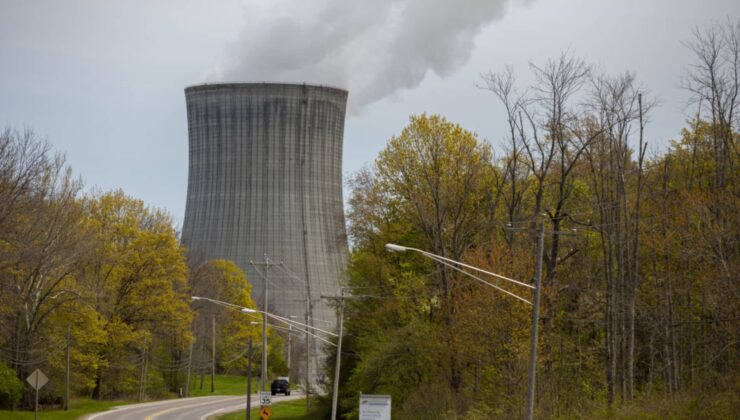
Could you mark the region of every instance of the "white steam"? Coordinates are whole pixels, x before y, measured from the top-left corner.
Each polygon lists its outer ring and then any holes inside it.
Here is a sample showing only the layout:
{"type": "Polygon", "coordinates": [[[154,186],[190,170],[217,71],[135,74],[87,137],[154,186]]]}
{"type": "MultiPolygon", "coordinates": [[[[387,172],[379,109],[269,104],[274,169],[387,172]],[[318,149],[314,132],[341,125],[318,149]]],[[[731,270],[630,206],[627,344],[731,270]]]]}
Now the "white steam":
{"type": "Polygon", "coordinates": [[[337,86],[350,90],[350,112],[358,112],[365,106],[401,90],[417,87],[430,70],[441,76],[448,75],[465,63],[471,55],[475,36],[490,22],[502,16],[509,0],[268,0],[246,0],[244,4],[246,24],[238,39],[227,51],[227,58],[207,74],[208,81],[244,81],[299,82],[337,86]]]}

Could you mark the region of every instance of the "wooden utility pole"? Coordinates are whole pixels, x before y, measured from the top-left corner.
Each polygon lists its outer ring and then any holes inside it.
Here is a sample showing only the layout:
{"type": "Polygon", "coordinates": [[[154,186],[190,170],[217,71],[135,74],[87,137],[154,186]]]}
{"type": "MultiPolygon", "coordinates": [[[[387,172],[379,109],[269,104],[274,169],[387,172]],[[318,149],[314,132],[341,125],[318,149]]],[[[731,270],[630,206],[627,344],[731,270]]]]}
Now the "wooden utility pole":
{"type": "Polygon", "coordinates": [[[149,347],[148,342],[144,352],[145,356],[143,362],[143,373],[142,394],[142,401],[145,400],[146,394],[146,388],[148,372],[148,357],[149,347]]]}
{"type": "MultiPolygon", "coordinates": [[[[306,362],[305,383],[306,405],[306,413],[309,414],[311,405],[310,402],[310,336],[309,329],[310,328],[306,327],[306,345],[305,343],[306,351],[306,362]]],[[[310,302],[310,295],[307,295],[307,307],[305,319],[305,323],[308,327],[309,324],[310,302]]]]}
{"type": "Polygon", "coordinates": [[[292,324],[289,324],[288,339],[287,360],[287,365],[289,370],[289,374],[291,371],[291,363],[292,343],[292,324]]]}
{"type": "Polygon", "coordinates": [[[262,328],[262,358],[261,381],[261,387],[262,391],[266,391],[267,363],[267,322],[268,302],[268,273],[271,266],[277,264],[273,264],[265,254],[265,263],[256,263],[250,260],[250,265],[263,277],[264,283],[263,287],[262,328]],[[264,273],[260,272],[257,268],[257,265],[264,265],[264,273]]]}
{"type": "Polygon", "coordinates": [[[331,419],[336,420],[338,397],[339,379],[341,360],[341,355],[343,331],[343,317],[345,302],[344,290],[343,286],[340,290],[340,297],[326,296],[322,296],[322,298],[331,299],[339,299],[338,327],[339,331],[338,338],[338,343],[334,377],[332,403],[332,410],[331,419]]]}
{"type": "Polygon", "coordinates": [[[268,279],[269,263],[266,257],[265,260],[265,269],[263,293],[263,303],[262,326],[262,355],[261,378],[261,390],[266,392],[267,363],[267,323],[268,301],[268,279]]]}
{"type": "Polygon", "coordinates": [[[216,344],[216,330],[215,326],[216,324],[214,315],[212,318],[212,353],[211,386],[211,393],[215,392],[215,366],[216,344]]]}
{"type": "Polygon", "coordinates": [[[189,348],[188,365],[185,388],[185,397],[189,397],[190,385],[191,378],[192,364],[193,347],[194,343],[192,340],[189,348]]]}
{"type": "Polygon", "coordinates": [[[66,369],[65,388],[64,409],[66,412],[69,408],[69,400],[70,378],[70,356],[71,334],[71,328],[68,324],[68,327],[66,337],[66,369]]]}
{"type": "MultiPolygon", "coordinates": [[[[532,420],[534,417],[534,411],[536,388],[536,376],[537,350],[539,319],[539,310],[541,297],[542,279],[542,268],[544,255],[545,223],[540,221],[540,225],[537,231],[536,262],[533,283],[532,319],[529,364],[529,376],[527,396],[527,408],[525,419],[532,420]]],[[[561,235],[572,236],[576,234],[571,231],[553,231],[551,235],[561,235]]],[[[512,231],[532,231],[528,228],[514,228],[508,227],[507,230],[512,231]]]]}
{"type": "Polygon", "coordinates": [[[148,348],[148,343],[145,343],[141,364],[140,378],[140,382],[138,400],[140,402],[144,400],[145,394],[146,382],[147,370],[148,348]]]}
{"type": "Polygon", "coordinates": [[[529,378],[527,398],[527,412],[526,419],[531,420],[534,418],[534,412],[536,385],[537,342],[538,338],[539,312],[541,289],[542,266],[543,262],[544,246],[544,237],[545,231],[544,222],[541,222],[537,242],[537,256],[534,279],[534,293],[532,305],[532,325],[529,361],[529,378]]]}
{"type": "Polygon", "coordinates": [[[252,370],[252,337],[250,336],[248,340],[248,356],[247,379],[247,384],[246,407],[246,419],[250,420],[251,416],[251,392],[252,370]]]}

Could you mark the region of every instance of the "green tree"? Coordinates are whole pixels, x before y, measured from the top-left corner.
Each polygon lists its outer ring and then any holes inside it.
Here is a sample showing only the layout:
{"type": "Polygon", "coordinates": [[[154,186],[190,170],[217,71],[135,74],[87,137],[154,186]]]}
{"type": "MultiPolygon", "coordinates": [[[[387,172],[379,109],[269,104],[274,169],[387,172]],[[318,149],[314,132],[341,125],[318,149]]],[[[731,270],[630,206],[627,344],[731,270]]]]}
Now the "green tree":
{"type": "Polygon", "coordinates": [[[23,385],[16,375],[15,372],[3,363],[0,363],[0,407],[7,409],[14,407],[12,406],[19,401],[23,391],[23,385]]]}
{"type": "MultiPolygon", "coordinates": [[[[105,342],[98,350],[100,361],[93,395],[98,398],[142,393],[146,386],[144,379],[150,371],[170,372],[180,367],[191,339],[189,326],[192,318],[187,280],[187,268],[184,249],[180,247],[170,216],[160,211],[147,208],[142,201],[126,197],[121,190],[86,200],[87,228],[93,233],[96,251],[83,264],[81,270],[89,300],[104,323],[105,342]]],[[[149,391],[162,392],[150,385],[149,391]]],[[[170,382],[169,387],[177,386],[170,382]]]]}
{"type": "MultiPolygon", "coordinates": [[[[248,339],[253,338],[254,353],[253,357],[258,360],[256,354],[261,337],[261,323],[252,326],[251,322],[261,320],[259,316],[244,313],[205,301],[197,301],[192,304],[195,315],[192,328],[195,340],[193,351],[193,358],[197,373],[203,375],[210,372],[212,360],[213,325],[215,321],[216,347],[216,367],[219,372],[246,372],[248,339]]],[[[257,307],[251,297],[252,287],[243,271],[234,262],[227,260],[209,260],[201,262],[194,262],[191,256],[190,284],[193,295],[211,298],[243,307],[252,308],[257,307]]]]}

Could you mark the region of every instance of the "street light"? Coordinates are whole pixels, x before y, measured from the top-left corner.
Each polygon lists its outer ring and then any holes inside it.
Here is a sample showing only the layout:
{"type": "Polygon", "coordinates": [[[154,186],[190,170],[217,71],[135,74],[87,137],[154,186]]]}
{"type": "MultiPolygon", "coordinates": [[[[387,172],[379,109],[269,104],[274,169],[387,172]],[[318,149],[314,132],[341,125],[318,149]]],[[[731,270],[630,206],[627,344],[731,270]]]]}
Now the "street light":
{"type": "Polygon", "coordinates": [[[542,263],[544,248],[544,224],[541,224],[538,234],[537,251],[537,259],[535,268],[534,285],[525,283],[454,260],[418,249],[390,243],[386,244],[385,248],[391,252],[401,252],[412,251],[417,252],[437,262],[464,274],[476,280],[528,304],[532,305],[532,319],[529,364],[529,375],[527,399],[527,419],[533,419],[534,403],[535,396],[537,345],[541,283],[542,263]],[[463,267],[501,279],[533,290],[532,302],[482,279],[458,267],[463,267]]]}
{"type": "Polygon", "coordinates": [[[420,249],[388,243],[385,247],[389,252],[402,252],[411,251],[419,253],[429,258],[454,270],[462,273],[490,287],[492,287],[504,293],[528,304],[533,304],[530,301],[513,293],[461,269],[457,266],[463,267],[477,271],[481,273],[495,277],[529,289],[536,290],[536,286],[531,285],[502,275],[485,270],[454,260],[425,251],[420,249]]]}

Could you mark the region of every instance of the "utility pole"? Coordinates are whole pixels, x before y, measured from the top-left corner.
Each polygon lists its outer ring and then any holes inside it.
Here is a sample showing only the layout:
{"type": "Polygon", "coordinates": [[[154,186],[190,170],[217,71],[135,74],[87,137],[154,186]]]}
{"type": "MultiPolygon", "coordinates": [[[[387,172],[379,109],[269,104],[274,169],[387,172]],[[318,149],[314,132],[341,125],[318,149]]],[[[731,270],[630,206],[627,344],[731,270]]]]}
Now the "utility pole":
{"type": "Polygon", "coordinates": [[[146,396],[146,387],[148,375],[148,365],[149,344],[148,341],[145,349],[144,368],[144,372],[142,388],[142,401],[145,400],[146,396]]]}
{"type": "Polygon", "coordinates": [[[289,374],[290,376],[291,368],[291,356],[292,350],[291,346],[292,338],[292,324],[289,324],[288,339],[287,360],[287,365],[289,370],[289,374]]]}
{"type": "MultiPolygon", "coordinates": [[[[306,368],[305,377],[306,409],[306,413],[309,414],[311,405],[310,402],[310,336],[309,329],[310,328],[306,327],[306,341],[305,345],[306,351],[306,368]]],[[[310,300],[310,295],[308,295],[306,300],[307,306],[305,319],[305,323],[308,327],[309,324],[310,300]]]]}
{"type": "Polygon", "coordinates": [[[534,407],[535,399],[537,351],[539,316],[539,311],[541,291],[541,286],[542,268],[544,249],[544,239],[545,229],[544,222],[541,222],[537,240],[537,256],[534,279],[534,293],[532,305],[532,326],[529,361],[529,380],[527,398],[527,412],[526,419],[532,420],[534,416],[534,407]]]}
{"type": "Polygon", "coordinates": [[[66,412],[69,408],[69,400],[70,378],[70,356],[71,334],[71,328],[68,324],[68,327],[66,337],[66,376],[64,405],[64,409],[66,412]]]}
{"type": "Polygon", "coordinates": [[[331,419],[336,420],[338,397],[339,377],[340,371],[343,328],[343,317],[345,302],[344,290],[343,286],[340,290],[340,297],[322,296],[322,298],[333,299],[338,299],[339,303],[338,326],[339,330],[337,352],[336,363],[335,367],[333,388],[332,405],[332,412],[331,419]]]}
{"type": "MultiPolygon", "coordinates": [[[[306,404],[306,413],[309,414],[311,405],[310,402],[310,364],[311,354],[310,347],[311,345],[310,340],[311,330],[310,326],[313,325],[313,319],[310,315],[311,311],[311,301],[308,293],[311,290],[307,290],[307,297],[305,300],[306,305],[305,320],[305,340],[306,358],[305,382],[306,404]]],[[[297,300],[302,302],[304,300],[297,300]]]]}
{"type": "Polygon", "coordinates": [[[261,387],[262,391],[266,391],[267,363],[267,317],[266,313],[268,312],[268,273],[270,266],[275,264],[271,263],[267,256],[265,254],[265,263],[256,263],[250,260],[250,263],[257,272],[262,275],[264,282],[263,288],[262,329],[262,359],[261,382],[261,387]],[[256,265],[265,265],[264,274],[257,269],[256,265]]]}
{"type": "MultiPolygon", "coordinates": [[[[313,318],[311,312],[312,307],[310,282],[306,280],[303,280],[290,271],[282,261],[279,265],[290,277],[305,284],[306,288],[306,311],[305,315],[306,335],[305,339],[306,353],[305,389],[306,397],[306,413],[309,414],[311,405],[310,400],[310,369],[311,371],[310,362],[311,355],[310,346],[311,346],[310,339],[310,330],[313,329],[309,326],[313,324],[313,318]]],[[[304,239],[305,237],[305,231],[304,233],[304,239]]]]}
{"type": "Polygon", "coordinates": [[[246,407],[246,419],[250,420],[251,416],[251,391],[252,369],[252,339],[251,334],[248,340],[248,356],[247,379],[247,384],[246,407]]]}
{"type": "Polygon", "coordinates": [[[212,358],[211,381],[211,393],[215,392],[215,366],[216,344],[216,331],[215,324],[216,326],[215,318],[215,314],[212,318],[212,358]]]}
{"type": "Polygon", "coordinates": [[[192,359],[194,340],[193,342],[192,340],[189,348],[188,367],[186,379],[185,390],[185,397],[189,397],[190,385],[191,374],[192,368],[192,359]]]}
{"type": "Polygon", "coordinates": [[[147,374],[148,350],[148,346],[149,348],[148,342],[145,342],[145,345],[143,353],[141,370],[140,379],[140,383],[138,401],[140,402],[144,400],[145,394],[147,374]]]}
{"type": "MultiPolygon", "coordinates": [[[[527,398],[526,419],[531,420],[534,418],[534,411],[536,388],[536,371],[539,318],[539,310],[541,297],[542,279],[542,269],[544,254],[545,223],[541,220],[537,234],[536,263],[535,267],[533,297],[532,306],[532,319],[529,364],[529,376],[527,398]]],[[[552,231],[552,235],[563,235],[570,236],[575,235],[574,231],[552,231]]],[[[507,227],[506,229],[512,231],[532,231],[531,229],[525,228],[517,228],[507,227]]]]}
{"type": "Polygon", "coordinates": [[[267,363],[267,316],[266,314],[268,310],[268,279],[269,263],[266,257],[265,260],[265,271],[263,293],[263,303],[262,326],[262,358],[261,381],[261,388],[263,392],[266,391],[267,363]]]}

